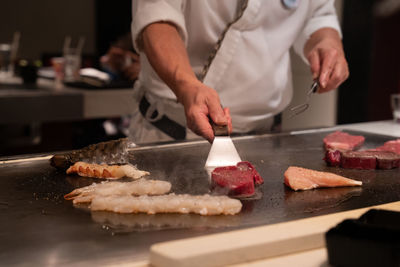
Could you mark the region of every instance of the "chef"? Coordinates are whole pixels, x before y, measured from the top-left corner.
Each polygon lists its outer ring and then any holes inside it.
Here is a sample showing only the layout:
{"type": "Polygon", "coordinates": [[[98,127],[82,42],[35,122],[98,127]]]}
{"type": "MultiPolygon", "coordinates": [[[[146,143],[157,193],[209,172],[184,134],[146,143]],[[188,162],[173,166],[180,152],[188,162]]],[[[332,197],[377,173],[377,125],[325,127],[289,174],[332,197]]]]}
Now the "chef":
{"type": "Polygon", "coordinates": [[[292,47],[310,67],[312,78],[318,80],[320,93],[335,89],[349,76],[348,69],[342,46],[340,29],[332,0],[153,0],[133,0],[132,36],[135,48],[140,53],[141,69],[138,80],[135,84],[136,104],[131,123],[131,138],[137,143],[160,141],[181,140],[201,136],[211,142],[214,137],[209,119],[220,125],[227,125],[232,133],[266,133],[274,127],[274,117],[286,108],[292,99],[292,75],[290,65],[289,49],[292,47]]]}

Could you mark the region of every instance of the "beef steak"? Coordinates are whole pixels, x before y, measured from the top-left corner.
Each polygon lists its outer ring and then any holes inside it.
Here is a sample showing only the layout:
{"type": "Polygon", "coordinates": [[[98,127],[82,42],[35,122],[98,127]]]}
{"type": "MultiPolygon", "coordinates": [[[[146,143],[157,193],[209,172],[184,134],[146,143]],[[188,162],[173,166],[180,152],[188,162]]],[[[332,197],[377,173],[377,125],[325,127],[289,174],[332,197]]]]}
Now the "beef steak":
{"type": "Polygon", "coordinates": [[[397,154],[400,154],[400,139],[396,139],[398,140],[393,140],[385,142],[383,146],[378,147],[374,150],[383,151],[389,151],[393,152],[397,154]]]}
{"type": "Polygon", "coordinates": [[[358,169],[391,169],[400,167],[400,155],[390,151],[379,151],[375,150],[357,151],[347,151],[341,152],[337,150],[327,150],[324,160],[331,166],[339,166],[343,168],[358,169]]]}
{"type": "Polygon", "coordinates": [[[254,182],[256,185],[260,185],[264,182],[262,177],[259,174],[255,168],[251,163],[246,161],[242,161],[242,162],[237,163],[237,166],[240,170],[244,171],[249,170],[251,171],[253,176],[254,182]]]}
{"type": "Polygon", "coordinates": [[[335,150],[345,151],[354,150],[360,147],[364,143],[365,139],[365,137],[361,136],[350,135],[350,134],[340,131],[336,131],[327,135],[323,140],[325,149],[328,150],[330,149],[335,150]]]}
{"type": "Polygon", "coordinates": [[[370,153],[367,151],[346,151],[341,153],[341,160],[340,165],[342,168],[353,169],[376,169],[377,167],[377,160],[376,156],[372,153],[370,153]]]}
{"type": "Polygon", "coordinates": [[[247,197],[251,196],[255,194],[255,184],[258,185],[263,183],[263,179],[255,169],[253,165],[249,162],[240,162],[235,166],[227,166],[215,168],[212,173],[211,177],[213,190],[219,193],[226,194],[233,196],[242,197],[247,197]]]}

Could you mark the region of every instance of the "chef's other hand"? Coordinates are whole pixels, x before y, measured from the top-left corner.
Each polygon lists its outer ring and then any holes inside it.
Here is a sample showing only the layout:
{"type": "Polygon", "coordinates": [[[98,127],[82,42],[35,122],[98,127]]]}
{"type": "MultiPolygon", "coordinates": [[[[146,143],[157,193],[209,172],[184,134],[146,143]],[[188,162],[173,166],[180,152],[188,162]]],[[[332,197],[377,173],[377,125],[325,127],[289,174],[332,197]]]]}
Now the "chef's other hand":
{"type": "Polygon", "coordinates": [[[322,28],[311,35],[305,46],[304,52],[309,62],[313,78],[319,80],[320,87],[318,93],[326,92],[335,89],[348,78],[349,74],[348,66],[345,57],[341,40],[339,34],[335,29],[329,28],[322,28]]]}
{"type": "Polygon", "coordinates": [[[126,55],[125,53],[126,59],[126,63],[124,67],[122,68],[122,72],[127,79],[131,81],[133,81],[137,79],[139,75],[140,69],[140,62],[139,55],[136,54],[130,51],[126,51],[126,55]]]}
{"type": "Polygon", "coordinates": [[[187,87],[183,96],[179,97],[179,101],[184,105],[185,113],[188,127],[195,133],[203,137],[211,143],[215,137],[209,121],[209,117],[216,125],[228,125],[229,134],[232,132],[232,124],[229,109],[227,108],[222,108],[217,92],[199,81],[187,87]]]}
{"type": "Polygon", "coordinates": [[[140,66],[139,55],[136,54],[128,50],[126,50],[116,46],[111,46],[106,55],[102,56],[100,59],[102,66],[110,71],[115,74],[123,74],[124,78],[133,81],[137,78],[140,70],[140,66]]]}

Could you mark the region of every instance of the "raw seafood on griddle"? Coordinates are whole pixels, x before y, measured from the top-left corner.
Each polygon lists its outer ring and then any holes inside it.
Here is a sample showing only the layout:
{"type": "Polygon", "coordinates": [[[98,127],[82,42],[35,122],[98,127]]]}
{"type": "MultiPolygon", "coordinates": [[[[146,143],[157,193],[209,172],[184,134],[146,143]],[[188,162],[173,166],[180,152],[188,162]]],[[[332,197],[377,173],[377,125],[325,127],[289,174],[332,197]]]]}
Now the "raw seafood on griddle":
{"type": "Polygon", "coordinates": [[[94,197],[98,197],[115,196],[113,197],[128,195],[134,196],[147,195],[160,195],[168,193],[171,189],[171,183],[166,181],[154,180],[149,180],[141,179],[136,181],[128,182],[110,182],[94,183],[89,186],[78,188],[67,194],[63,197],[67,200],[73,200],[73,204],[84,203],[90,203],[94,197]]]}
{"type": "Polygon", "coordinates": [[[89,163],[83,162],[77,162],[67,169],[66,173],[71,174],[75,173],[81,176],[87,177],[98,178],[117,179],[121,178],[126,177],[137,179],[150,174],[149,172],[140,170],[131,164],[118,165],[96,164],[89,163]]]}
{"type": "Polygon", "coordinates": [[[296,191],[299,190],[306,190],[324,187],[331,187],[354,186],[361,186],[363,182],[350,179],[333,173],[317,171],[309,169],[298,167],[291,166],[284,172],[284,182],[287,186],[296,191]]]}
{"type": "Polygon", "coordinates": [[[50,164],[54,167],[58,169],[65,170],[75,163],[80,161],[101,162],[105,162],[108,164],[126,164],[128,161],[128,147],[132,145],[127,138],[120,138],[120,139],[97,143],[84,147],[84,148],[65,153],[59,154],[54,155],[50,160],[50,164]]]}
{"type": "Polygon", "coordinates": [[[242,205],[239,200],[230,198],[226,196],[196,195],[181,194],[177,195],[173,193],[166,195],[151,196],[145,195],[137,197],[129,196],[124,196],[114,197],[110,196],[104,197],[95,197],[92,201],[90,207],[92,211],[110,211],[120,213],[145,213],[149,214],[164,213],[178,213],[185,214],[192,213],[202,215],[233,215],[240,212],[242,205]]]}

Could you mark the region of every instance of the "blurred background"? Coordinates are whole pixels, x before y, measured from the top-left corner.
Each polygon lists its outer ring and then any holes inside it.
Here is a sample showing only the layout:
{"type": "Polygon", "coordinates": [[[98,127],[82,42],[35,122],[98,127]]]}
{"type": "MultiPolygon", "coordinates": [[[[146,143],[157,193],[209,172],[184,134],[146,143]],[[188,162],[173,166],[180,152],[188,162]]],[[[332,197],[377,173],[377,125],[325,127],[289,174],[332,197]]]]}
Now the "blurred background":
{"type": "MultiPolygon", "coordinates": [[[[0,53],[4,53],[17,40],[18,52],[14,59],[15,64],[14,77],[0,77],[0,156],[4,156],[74,149],[98,142],[126,136],[132,99],[132,86],[135,80],[134,76],[117,75],[104,57],[112,47],[122,48],[135,53],[130,45],[131,0],[112,1],[100,0],[76,0],[62,1],[40,0],[33,1],[21,0],[2,0],[0,10],[0,45],[0,53]],[[79,51],[79,65],[89,71],[81,74],[84,79],[74,80],[67,84],[57,84],[56,59],[65,56],[69,47],[79,51]],[[106,77],[90,71],[94,69],[104,71],[106,77]],[[30,70],[35,69],[36,77],[30,70]]],[[[333,125],[392,119],[392,112],[390,106],[390,94],[400,93],[400,0],[347,0],[335,2],[342,26],[344,47],[350,70],[350,78],[335,92],[313,96],[310,108],[302,114],[292,119],[287,111],[282,114],[283,131],[327,127],[333,125]]],[[[297,55],[292,53],[295,92],[291,107],[304,101],[311,82],[310,71],[297,55]]],[[[135,62],[135,57],[125,57],[123,64],[135,62]]],[[[68,64],[73,63],[64,61],[59,64],[68,64]]]]}

